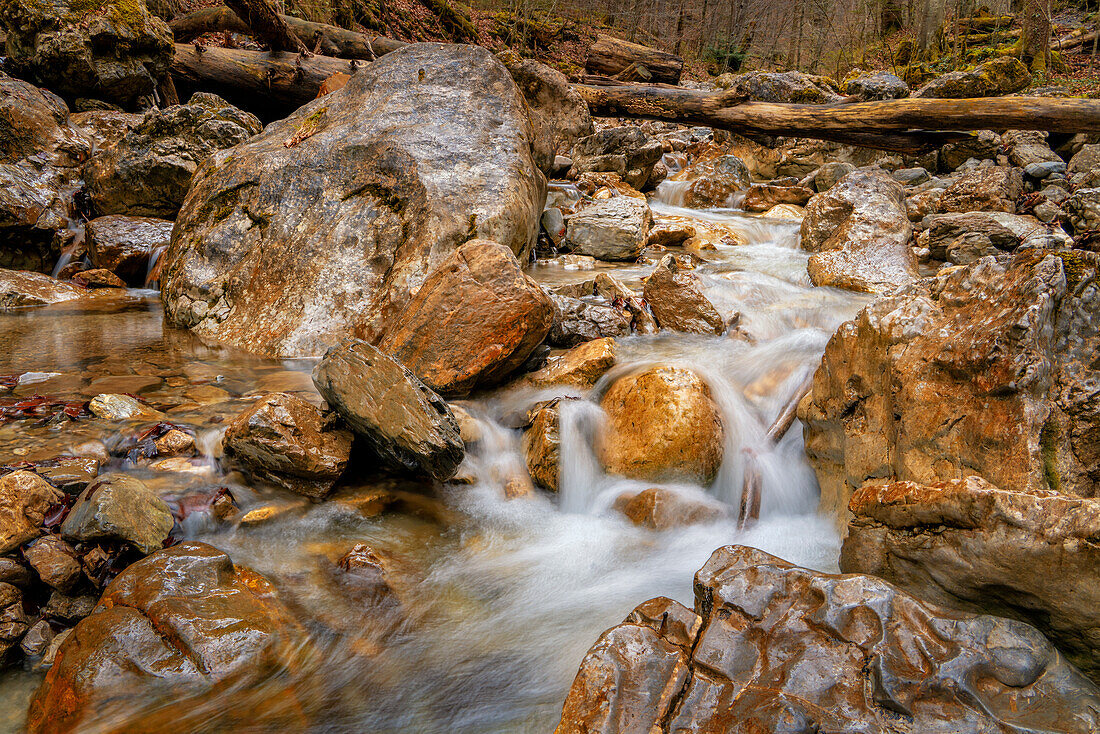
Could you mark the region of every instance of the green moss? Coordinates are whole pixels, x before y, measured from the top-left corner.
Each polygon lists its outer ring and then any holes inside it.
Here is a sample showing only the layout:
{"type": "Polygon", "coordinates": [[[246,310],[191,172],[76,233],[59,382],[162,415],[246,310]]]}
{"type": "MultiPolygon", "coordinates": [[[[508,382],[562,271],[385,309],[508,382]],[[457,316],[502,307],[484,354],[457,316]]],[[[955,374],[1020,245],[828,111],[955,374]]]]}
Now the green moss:
{"type": "Polygon", "coordinates": [[[1056,251],[1054,254],[1062,260],[1063,266],[1068,288],[1072,291],[1086,276],[1091,271],[1096,271],[1096,263],[1081,250],[1056,251]]]}

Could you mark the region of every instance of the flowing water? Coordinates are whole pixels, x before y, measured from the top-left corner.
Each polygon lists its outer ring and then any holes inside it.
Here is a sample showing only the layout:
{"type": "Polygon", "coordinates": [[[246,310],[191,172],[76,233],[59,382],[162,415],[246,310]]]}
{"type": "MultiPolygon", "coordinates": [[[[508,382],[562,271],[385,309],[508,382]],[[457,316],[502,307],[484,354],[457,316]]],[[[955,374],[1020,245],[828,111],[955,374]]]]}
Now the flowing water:
{"type": "MultiPolygon", "coordinates": [[[[862,296],[810,286],[805,255],[798,247],[798,220],[759,218],[731,210],[687,210],[673,205],[675,191],[665,188],[651,202],[656,219],[677,219],[722,234],[697,268],[708,296],[725,316],[740,312],[740,338],[666,334],[620,338],[618,366],[591,391],[503,388],[476,396],[465,405],[480,422],[483,437],[467,458],[472,484],[427,487],[387,479],[403,511],[370,516],[355,499],[372,487],[349,487],[324,503],[313,503],[222,469],[216,457],[223,424],[259,394],[276,390],[298,391],[317,402],[308,375],[312,362],[265,360],[202,344],[185,332],[165,329],[155,292],[131,291],[127,299],[86,312],[60,306],[0,316],[6,351],[0,357],[0,373],[26,373],[15,392],[87,399],[100,392],[135,392],[179,423],[195,429],[204,457],[149,466],[114,462],[112,468],[133,471],[170,500],[227,485],[250,522],[220,525],[200,512],[185,520],[183,534],[213,544],[271,579],[310,631],[319,654],[286,679],[272,679],[259,690],[225,691],[207,705],[210,719],[242,699],[275,701],[293,684],[317,731],[408,732],[551,732],[580,659],[603,630],[617,623],[637,604],[657,594],[692,605],[691,577],[715,548],[728,543],[748,544],[818,570],[834,569],[839,543],[830,521],[816,515],[816,482],[805,458],[798,424],[773,448],[763,438],[768,426],[818,362],[831,333],[863,305],[862,296]],[[659,532],[636,527],[610,508],[618,494],[655,485],[604,475],[591,447],[602,423],[598,397],[616,377],[654,362],[689,366],[708,380],[725,420],[725,461],[713,486],[674,486],[678,491],[737,508],[744,454],[755,451],[764,481],[761,521],[740,533],[733,519],[659,532]],[[524,470],[519,431],[507,427],[533,400],[566,394],[582,397],[562,410],[561,493],[507,501],[503,490],[509,478],[524,470]],[[392,560],[399,610],[380,608],[340,583],[333,572],[336,559],[362,541],[392,560]]],[[[93,418],[60,426],[0,425],[0,463],[53,457],[87,440],[100,440],[117,451],[134,434],[93,418]]],[[[0,727],[16,728],[40,672],[14,671],[0,677],[0,727]]],[[[532,276],[548,285],[591,278],[594,270],[572,270],[550,262],[533,266],[532,276]]],[[[599,267],[637,289],[654,264],[599,267]]],[[[131,710],[104,714],[104,723],[123,728],[131,710]]]]}

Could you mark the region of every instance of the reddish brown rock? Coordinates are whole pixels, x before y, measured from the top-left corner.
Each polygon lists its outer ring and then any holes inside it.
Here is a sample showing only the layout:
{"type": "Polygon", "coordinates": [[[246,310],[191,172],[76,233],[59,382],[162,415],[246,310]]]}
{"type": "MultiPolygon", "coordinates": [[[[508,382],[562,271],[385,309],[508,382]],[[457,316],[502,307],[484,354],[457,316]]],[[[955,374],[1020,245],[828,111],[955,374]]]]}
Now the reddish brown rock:
{"type": "Polygon", "coordinates": [[[812,190],[799,186],[779,186],[768,184],[752,184],[746,192],[741,204],[744,210],[750,212],[765,212],[777,205],[784,204],[800,206],[805,206],[814,194],[812,190]]]}
{"type": "Polygon", "coordinates": [[[999,166],[973,168],[965,172],[945,191],[939,201],[938,212],[998,211],[1016,213],[1016,201],[1024,192],[1023,175],[1021,169],[999,166]]]}
{"type": "Polygon", "coordinates": [[[47,535],[36,540],[24,549],[24,557],[45,584],[66,593],[70,592],[82,578],[82,567],[74,549],[57,535],[47,535]]]}
{"type": "Polygon", "coordinates": [[[267,730],[290,724],[301,712],[292,692],[277,699],[240,695],[240,690],[259,685],[268,676],[295,675],[312,653],[304,631],[277,597],[274,589],[262,576],[243,566],[235,566],[227,555],[204,543],[188,541],[156,553],[126,568],[105,590],[96,612],[81,621],[61,646],[54,663],[30,704],[26,730],[37,733],[79,730],[108,717],[119,731],[162,731],[207,728],[226,730],[246,725],[267,730]],[[213,696],[218,706],[209,705],[213,696]]]}
{"type": "Polygon", "coordinates": [[[693,371],[681,368],[658,366],[641,372],[619,378],[601,399],[601,406],[608,416],[606,432],[600,443],[600,457],[609,472],[627,477],[653,481],[688,480],[705,485],[713,480],[722,461],[724,448],[724,430],[721,415],[712,398],[709,386],[693,371]]]}
{"type": "Polygon", "coordinates": [[[351,432],[334,428],[317,407],[294,395],[286,393],[274,393],[264,397],[251,408],[234,419],[225,432],[222,442],[226,455],[235,458],[260,476],[298,493],[312,497],[323,497],[329,493],[346,468],[350,456],[353,438],[351,432]]]}
{"type": "Polygon", "coordinates": [[[530,425],[525,429],[522,440],[522,446],[528,471],[535,484],[545,490],[555,492],[559,490],[560,457],[560,415],[562,404],[575,399],[567,398],[557,398],[537,405],[529,412],[530,425]]]}
{"type": "Polygon", "coordinates": [[[94,267],[110,270],[132,286],[139,287],[144,285],[150,268],[151,258],[168,247],[174,222],[167,220],[119,215],[110,215],[93,219],[86,226],[88,255],[94,267]]]}
{"type": "Polygon", "coordinates": [[[111,271],[102,268],[78,272],[73,276],[72,280],[76,283],[88,288],[122,288],[126,287],[126,283],[111,271]]]}
{"type": "Polygon", "coordinates": [[[639,607],[622,624],[605,632],[585,657],[565,703],[557,734],[723,732],[813,732],[909,734],[1031,730],[1084,734],[1100,727],[1100,690],[1073,668],[1037,630],[1019,621],[945,610],[922,602],[880,579],[862,575],[829,575],[800,568],[755,549],[731,545],[717,550],[695,577],[695,613],[667,599],[654,599],[639,607]]]}
{"type": "Polygon", "coordinates": [[[0,311],[30,306],[46,305],[84,298],[88,295],[84,289],[39,273],[0,269],[0,311]]]}
{"type": "Polygon", "coordinates": [[[699,278],[674,255],[669,254],[664,256],[645,282],[643,295],[661,328],[690,333],[720,335],[726,330],[725,320],[704,294],[699,278]]]}
{"type": "Polygon", "coordinates": [[[800,405],[808,454],[821,486],[822,508],[846,527],[849,496],[868,480],[882,483],[893,480],[932,484],[975,474],[997,486],[1018,490],[1049,489],[1086,498],[1100,494],[1100,410],[1093,387],[1100,376],[1095,356],[1100,350],[1100,295],[1095,254],[1078,251],[1027,251],[1013,257],[985,258],[967,266],[951,268],[874,302],[835,332],[815,375],[811,397],[800,405]]]}
{"type": "Polygon", "coordinates": [[[378,347],[401,362],[431,388],[445,395],[464,395],[476,386],[498,382],[520,366],[549,333],[553,320],[553,304],[540,286],[522,272],[518,261],[508,248],[494,242],[474,240],[461,246],[429,276],[399,320],[384,336],[378,347]]]}
{"type": "Polygon", "coordinates": [[[43,533],[42,523],[45,515],[50,506],[61,501],[63,494],[34,473],[29,471],[15,471],[0,477],[0,554],[5,554],[14,550],[24,543],[34,539],[43,533]]]}
{"type": "Polygon", "coordinates": [[[852,515],[839,563],[843,571],[871,574],[886,579],[926,601],[958,609],[1020,619],[1038,628],[1085,674],[1100,681],[1100,500],[1076,498],[1043,490],[1007,491],[974,476],[925,486],[910,482],[865,486],[854,493],[849,505],[852,515]]]}
{"type": "Polygon", "coordinates": [[[557,357],[552,357],[545,367],[527,376],[524,380],[537,386],[568,385],[587,388],[593,386],[616,362],[616,343],[614,338],[604,337],[578,345],[557,357]]]}
{"type": "Polygon", "coordinates": [[[650,488],[637,493],[625,493],[617,498],[614,507],[636,525],[659,531],[684,526],[713,522],[723,518],[726,514],[721,503],[687,497],[673,490],[662,488],[650,488]]]}

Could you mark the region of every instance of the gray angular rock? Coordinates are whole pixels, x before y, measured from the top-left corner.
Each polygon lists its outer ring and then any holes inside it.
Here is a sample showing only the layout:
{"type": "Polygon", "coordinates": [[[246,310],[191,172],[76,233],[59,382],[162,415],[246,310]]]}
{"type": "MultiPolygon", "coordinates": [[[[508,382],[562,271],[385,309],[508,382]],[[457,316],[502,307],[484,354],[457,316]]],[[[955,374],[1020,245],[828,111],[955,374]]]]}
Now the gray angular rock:
{"type": "Polygon", "coordinates": [[[366,342],[351,339],[329,349],[313,371],[313,379],[318,391],[354,432],[364,438],[381,458],[395,467],[445,480],[454,475],[465,451],[458,424],[447,403],[400,363],[366,342]]]}
{"type": "Polygon", "coordinates": [[[524,262],[536,240],[545,194],[545,179],[532,159],[532,133],[524,99],[504,66],[482,47],[428,43],[407,45],[358,71],[342,89],[311,102],[242,145],[213,155],[199,170],[180,214],[162,272],[162,298],[170,324],[190,327],[201,336],[266,355],[319,356],[328,347],[353,334],[374,342],[396,321],[430,272],[463,242],[481,237],[505,245],[524,262]]]}
{"type": "Polygon", "coordinates": [[[660,141],[633,125],[602,130],[578,140],[574,146],[570,155],[574,163],[572,171],[578,174],[593,172],[612,172],[618,174],[622,180],[635,189],[643,189],[652,176],[653,168],[663,155],[663,148],[660,141]]]}
{"type": "Polygon", "coordinates": [[[840,101],[841,97],[834,88],[832,83],[824,77],[812,75],[797,71],[777,72],[756,71],[732,76],[718,84],[736,94],[740,94],[754,101],[809,104],[823,104],[840,101]]]}
{"type": "Polygon", "coordinates": [[[233,147],[260,132],[261,126],[257,118],[208,93],[196,93],[188,103],[148,112],[143,121],[112,145],[94,155],[87,169],[88,192],[98,215],[119,214],[170,219],[175,217],[189,189],[194,173],[214,152],[233,147]]]}
{"type": "Polygon", "coordinates": [[[848,81],[844,88],[846,94],[861,100],[883,100],[904,98],[909,96],[910,91],[908,85],[896,75],[885,72],[878,72],[862,75],[848,81]]]}
{"type": "Polygon", "coordinates": [[[126,474],[110,473],[101,475],[84,490],[61,525],[61,537],[74,542],[105,540],[121,540],[129,543],[144,554],[149,554],[162,547],[174,525],[174,519],[168,506],[140,480],[126,474]]]}
{"type": "Polygon", "coordinates": [[[914,92],[912,96],[918,98],[972,98],[997,96],[1014,93],[1025,89],[1031,82],[1031,74],[1025,65],[1016,58],[1009,56],[995,58],[980,65],[969,71],[956,71],[945,74],[930,81],[914,92]]]}
{"type": "Polygon", "coordinates": [[[557,347],[571,347],[594,339],[627,335],[631,332],[631,314],[625,309],[615,307],[609,304],[591,302],[573,297],[551,294],[555,309],[554,320],[548,338],[549,343],[557,347]]]}
{"type": "Polygon", "coordinates": [[[588,255],[600,260],[613,261],[635,261],[645,246],[652,221],[652,215],[648,205],[644,200],[626,196],[616,196],[589,203],[568,218],[563,244],[575,254],[588,255]]]}

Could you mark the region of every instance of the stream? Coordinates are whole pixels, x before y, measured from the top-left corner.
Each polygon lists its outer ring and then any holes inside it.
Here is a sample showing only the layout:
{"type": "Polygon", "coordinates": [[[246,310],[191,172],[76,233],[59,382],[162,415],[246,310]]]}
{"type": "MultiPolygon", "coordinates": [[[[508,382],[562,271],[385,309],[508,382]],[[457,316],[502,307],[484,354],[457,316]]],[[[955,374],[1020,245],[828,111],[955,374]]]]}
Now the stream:
{"type": "MultiPolygon", "coordinates": [[[[475,395],[463,405],[480,423],[482,439],[467,457],[473,483],[428,487],[387,479],[384,487],[402,498],[397,512],[365,514],[360,498],[373,487],[344,487],[329,501],[315,503],[222,468],[217,459],[223,426],[263,392],[296,391],[318,403],[309,375],[314,362],[269,360],[203,344],[188,332],[166,329],[156,291],[130,291],[128,299],[87,311],[60,305],[0,315],[0,374],[23,374],[15,395],[39,394],[85,400],[101,392],[135,393],[196,434],[202,457],[135,466],[113,463],[109,468],[133,472],[166,497],[222,486],[228,487],[247,521],[219,524],[200,512],[187,518],[182,535],[210,543],[268,577],[279,589],[321,652],[293,675],[271,679],[259,690],[226,690],[209,703],[212,712],[239,699],[276,701],[293,684],[299,699],[324,711],[313,731],[504,733],[553,731],[578,664],[595,639],[646,598],[663,595],[692,606],[691,577],[716,547],[732,543],[751,545],[811,569],[836,570],[839,541],[832,522],[816,514],[818,486],[804,455],[800,423],[773,448],[764,441],[767,427],[818,363],[831,333],[868,301],[863,295],[810,285],[795,218],[765,218],[730,209],[695,210],[678,207],[674,180],[650,197],[655,220],[681,220],[719,234],[697,268],[708,297],[725,317],[740,311],[742,338],[665,333],[619,339],[617,366],[590,391],[505,387],[475,395]],[[725,461],[712,487],[676,486],[683,493],[704,494],[733,508],[732,519],[660,532],[636,527],[610,507],[620,493],[656,485],[604,475],[592,449],[601,421],[598,399],[616,377],[654,362],[692,367],[709,383],[726,427],[725,461]],[[518,430],[508,428],[508,417],[537,400],[567,394],[583,398],[562,411],[562,485],[559,495],[506,500],[503,483],[525,467],[518,430]],[[393,558],[400,611],[359,598],[328,571],[355,543],[366,543],[393,558]],[[743,533],[735,525],[744,451],[756,452],[763,479],[761,520],[743,533]]],[[[112,448],[131,435],[108,422],[91,417],[58,428],[19,421],[0,425],[0,464],[54,457],[81,442],[100,441],[112,448]]],[[[548,288],[609,272],[636,290],[655,264],[598,265],[586,271],[550,261],[533,264],[530,275],[548,288]]],[[[10,670],[0,675],[0,730],[17,731],[41,672],[10,670]]],[[[126,729],[126,720],[104,719],[102,729],[126,729]]]]}

